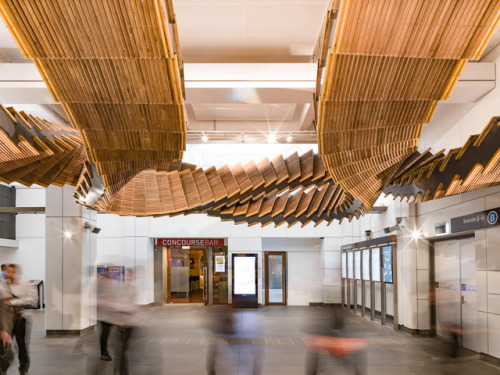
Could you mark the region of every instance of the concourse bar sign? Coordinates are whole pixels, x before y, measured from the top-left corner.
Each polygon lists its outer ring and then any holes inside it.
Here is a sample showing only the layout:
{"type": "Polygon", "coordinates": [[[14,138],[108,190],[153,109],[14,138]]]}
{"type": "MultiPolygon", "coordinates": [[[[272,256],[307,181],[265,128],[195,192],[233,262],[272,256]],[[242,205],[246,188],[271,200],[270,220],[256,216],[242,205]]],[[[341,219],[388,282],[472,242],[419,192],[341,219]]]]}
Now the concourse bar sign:
{"type": "Polygon", "coordinates": [[[225,240],[216,238],[157,238],[156,242],[157,246],[180,247],[184,246],[201,247],[208,247],[212,246],[219,247],[225,246],[225,240]]]}
{"type": "Polygon", "coordinates": [[[454,218],[451,219],[451,233],[455,233],[474,230],[479,229],[487,228],[500,225],[499,215],[500,213],[500,208],[496,208],[454,218]]]}

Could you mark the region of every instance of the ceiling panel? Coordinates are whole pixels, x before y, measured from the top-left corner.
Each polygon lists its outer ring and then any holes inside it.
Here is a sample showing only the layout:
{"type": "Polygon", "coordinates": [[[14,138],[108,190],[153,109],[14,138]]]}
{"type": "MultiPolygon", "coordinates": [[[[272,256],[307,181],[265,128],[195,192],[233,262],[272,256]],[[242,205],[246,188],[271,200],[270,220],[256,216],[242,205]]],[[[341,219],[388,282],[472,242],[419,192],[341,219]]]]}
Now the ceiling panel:
{"type": "Polygon", "coordinates": [[[244,12],[245,8],[243,4],[216,4],[199,3],[195,4],[179,4],[175,3],[174,5],[181,42],[181,48],[184,50],[182,39],[184,35],[229,35],[242,34],[244,31],[244,12]]]}
{"type": "Polygon", "coordinates": [[[293,3],[277,4],[272,2],[249,4],[245,6],[245,34],[270,35],[314,35],[318,37],[321,26],[326,14],[328,0],[322,4],[317,4],[306,2],[294,4],[293,3]]]}
{"type": "Polygon", "coordinates": [[[198,103],[193,105],[193,109],[197,120],[202,121],[287,121],[291,120],[295,110],[296,104],[292,103],[266,104],[243,104],[235,103],[213,104],[204,104],[198,103]]]}
{"type": "Polygon", "coordinates": [[[299,1],[273,0],[266,1],[250,0],[211,1],[173,0],[176,14],[181,46],[185,62],[312,62],[312,55],[315,48],[330,0],[303,0],[299,1]]]}

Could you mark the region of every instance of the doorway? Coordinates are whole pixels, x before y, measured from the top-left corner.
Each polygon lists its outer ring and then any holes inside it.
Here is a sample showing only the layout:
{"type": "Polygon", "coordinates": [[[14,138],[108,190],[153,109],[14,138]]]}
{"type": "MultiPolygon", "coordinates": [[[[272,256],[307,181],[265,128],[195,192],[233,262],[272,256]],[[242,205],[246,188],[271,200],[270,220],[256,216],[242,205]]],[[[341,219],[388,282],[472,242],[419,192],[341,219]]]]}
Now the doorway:
{"type": "Polygon", "coordinates": [[[167,250],[167,260],[168,294],[167,301],[175,303],[208,303],[208,299],[205,292],[208,265],[207,248],[175,247],[169,247],[167,250]]]}
{"type": "Polygon", "coordinates": [[[287,269],[286,252],[265,252],[265,305],[286,305],[287,301],[287,269]]]}
{"type": "Polygon", "coordinates": [[[155,303],[159,304],[166,303],[185,303],[224,304],[228,304],[228,275],[227,246],[184,246],[180,247],[158,246],[155,250],[155,303]]]}
{"type": "Polygon", "coordinates": [[[476,262],[474,237],[444,241],[434,243],[435,275],[436,330],[437,336],[445,337],[451,331],[460,332],[459,342],[462,346],[475,351],[478,351],[477,336],[477,303],[476,280],[476,262]],[[462,334],[467,331],[472,334],[462,334]]]}

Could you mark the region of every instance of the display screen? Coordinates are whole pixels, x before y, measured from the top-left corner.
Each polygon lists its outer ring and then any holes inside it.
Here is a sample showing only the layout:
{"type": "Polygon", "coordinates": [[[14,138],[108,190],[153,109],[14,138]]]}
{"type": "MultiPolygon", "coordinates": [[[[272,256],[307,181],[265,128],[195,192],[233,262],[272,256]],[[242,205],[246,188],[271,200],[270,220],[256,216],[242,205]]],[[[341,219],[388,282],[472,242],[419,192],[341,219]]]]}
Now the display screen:
{"type": "Polygon", "coordinates": [[[372,281],[376,281],[380,282],[381,281],[380,274],[380,248],[376,247],[378,248],[372,248],[371,250],[372,270],[371,275],[372,273],[372,281]]]}
{"type": "Polygon", "coordinates": [[[362,279],[366,281],[370,281],[370,251],[369,249],[365,249],[363,250],[362,251],[362,279]]]}
{"type": "Polygon", "coordinates": [[[355,279],[361,279],[361,252],[359,251],[355,251],[354,254],[354,267],[355,279]]]}
{"type": "Polygon", "coordinates": [[[393,279],[392,256],[392,246],[384,246],[382,249],[382,261],[383,277],[383,281],[386,283],[393,283],[393,279]]]}
{"type": "Polygon", "coordinates": [[[233,262],[234,284],[233,286],[235,295],[256,295],[256,256],[239,256],[233,258],[233,262]]]}
{"type": "Polygon", "coordinates": [[[225,273],[225,256],[221,253],[217,253],[215,256],[215,272],[225,273]]]}
{"type": "Polygon", "coordinates": [[[341,258],[342,274],[342,278],[347,278],[347,273],[346,266],[347,268],[346,253],[344,252],[341,253],[341,258]]]}
{"type": "Polygon", "coordinates": [[[349,279],[353,279],[353,252],[351,251],[347,253],[347,274],[349,279]]]}

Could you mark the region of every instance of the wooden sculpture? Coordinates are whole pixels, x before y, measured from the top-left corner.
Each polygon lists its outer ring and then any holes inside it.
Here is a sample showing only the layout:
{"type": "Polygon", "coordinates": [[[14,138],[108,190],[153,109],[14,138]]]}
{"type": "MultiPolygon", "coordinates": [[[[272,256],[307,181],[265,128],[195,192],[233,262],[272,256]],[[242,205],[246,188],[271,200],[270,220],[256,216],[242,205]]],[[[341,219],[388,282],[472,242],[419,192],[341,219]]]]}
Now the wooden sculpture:
{"type": "Polygon", "coordinates": [[[467,0],[445,1],[416,0],[408,1],[379,0],[375,1],[357,0],[334,1],[327,22],[323,52],[319,65],[317,94],[319,98],[318,131],[319,148],[327,169],[334,180],[353,196],[361,200],[366,210],[370,208],[402,164],[416,149],[423,125],[429,122],[439,101],[448,98],[467,60],[479,58],[499,22],[500,0],[467,0]],[[334,16],[336,20],[335,30],[330,38],[334,16]]]}
{"type": "Polygon", "coordinates": [[[56,101],[62,104],[73,128],[52,123],[0,106],[0,180],[9,183],[15,181],[28,185],[74,185],[76,202],[95,210],[123,215],[148,216],[175,215],[202,212],[238,223],[270,225],[318,223],[357,217],[369,211],[382,191],[417,201],[433,199],[499,184],[498,120],[494,119],[480,136],[472,137],[462,149],[443,154],[415,153],[424,122],[429,122],[439,100],[447,99],[467,61],[481,55],[500,19],[500,0],[411,0],[350,0],[334,1],[328,14],[318,72],[317,97],[319,156],[310,152],[254,162],[201,169],[181,161],[186,141],[183,72],[176,22],[171,0],[96,0],[74,1],[50,0],[0,0],[0,14],[25,56],[33,60],[56,101]]]}

